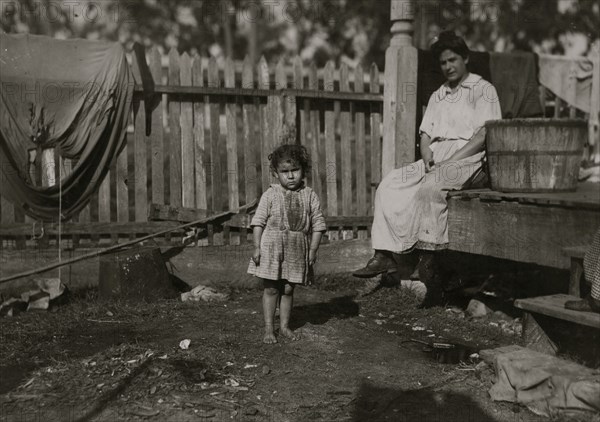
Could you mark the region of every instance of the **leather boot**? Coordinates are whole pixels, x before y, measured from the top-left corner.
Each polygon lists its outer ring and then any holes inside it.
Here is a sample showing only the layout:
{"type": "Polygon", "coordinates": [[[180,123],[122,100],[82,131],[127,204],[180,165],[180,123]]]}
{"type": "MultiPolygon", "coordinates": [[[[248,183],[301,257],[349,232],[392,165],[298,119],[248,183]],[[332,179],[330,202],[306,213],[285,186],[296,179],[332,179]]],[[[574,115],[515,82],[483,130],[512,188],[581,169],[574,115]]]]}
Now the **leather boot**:
{"type": "Polygon", "coordinates": [[[589,312],[600,313],[600,300],[595,299],[588,295],[588,296],[580,300],[566,301],[564,307],[566,309],[583,312],[589,312]]]}
{"type": "Polygon", "coordinates": [[[364,278],[371,278],[389,271],[393,271],[396,269],[396,265],[394,261],[391,257],[389,252],[386,251],[376,250],[374,256],[370,259],[365,267],[358,270],[353,273],[353,277],[364,278]]]}
{"type": "Polygon", "coordinates": [[[436,257],[435,253],[430,251],[422,251],[419,264],[419,279],[425,284],[427,291],[423,301],[418,307],[420,309],[426,309],[444,304],[444,293],[439,269],[437,268],[436,257]]]}

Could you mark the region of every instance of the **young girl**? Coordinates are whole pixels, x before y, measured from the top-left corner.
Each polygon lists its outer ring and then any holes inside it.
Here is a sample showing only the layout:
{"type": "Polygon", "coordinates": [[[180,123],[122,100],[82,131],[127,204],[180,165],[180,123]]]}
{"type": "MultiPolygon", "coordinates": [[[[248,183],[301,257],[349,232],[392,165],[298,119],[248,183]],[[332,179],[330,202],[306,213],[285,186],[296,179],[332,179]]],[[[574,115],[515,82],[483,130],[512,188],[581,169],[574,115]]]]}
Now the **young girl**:
{"type": "Polygon", "coordinates": [[[293,301],[293,291],[296,284],[312,285],[313,277],[312,267],[315,262],[322,234],[327,229],[320,207],[319,199],[312,189],[304,185],[304,178],[310,168],[310,158],[304,146],[290,144],[280,146],[269,157],[271,169],[278,179],[279,184],[273,184],[262,196],[252,222],[255,250],[249,265],[248,272],[262,279],[264,284],[263,305],[265,328],[264,343],[271,344],[277,342],[274,332],[274,320],[277,303],[280,298],[280,334],[294,340],[298,338],[288,327],[293,301]]]}

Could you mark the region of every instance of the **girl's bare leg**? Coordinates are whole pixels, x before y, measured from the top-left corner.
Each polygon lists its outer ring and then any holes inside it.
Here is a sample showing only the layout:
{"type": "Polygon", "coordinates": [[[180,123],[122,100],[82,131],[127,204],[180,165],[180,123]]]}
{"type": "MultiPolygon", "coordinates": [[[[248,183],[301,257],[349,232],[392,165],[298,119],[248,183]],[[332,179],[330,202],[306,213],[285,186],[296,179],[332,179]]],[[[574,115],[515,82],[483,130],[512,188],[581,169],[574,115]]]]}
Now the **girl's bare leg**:
{"type": "Polygon", "coordinates": [[[274,333],[274,324],[275,312],[279,296],[280,296],[280,282],[269,280],[263,280],[264,289],[262,302],[263,304],[263,308],[265,327],[265,332],[263,340],[264,343],[271,344],[278,343],[274,333]]]}
{"type": "Polygon", "coordinates": [[[287,337],[292,340],[297,340],[298,336],[289,328],[289,323],[291,312],[293,305],[293,299],[294,285],[286,282],[283,287],[281,296],[280,305],[280,330],[281,334],[287,337]]]}

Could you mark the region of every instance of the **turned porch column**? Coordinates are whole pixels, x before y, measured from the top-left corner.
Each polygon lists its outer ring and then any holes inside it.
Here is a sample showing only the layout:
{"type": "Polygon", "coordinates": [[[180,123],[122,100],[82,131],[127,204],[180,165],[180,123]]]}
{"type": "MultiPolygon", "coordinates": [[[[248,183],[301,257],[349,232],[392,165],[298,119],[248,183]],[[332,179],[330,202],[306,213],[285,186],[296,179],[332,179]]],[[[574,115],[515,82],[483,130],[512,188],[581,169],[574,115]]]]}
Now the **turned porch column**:
{"type": "Polygon", "coordinates": [[[417,77],[418,51],[413,45],[413,39],[415,12],[417,0],[391,0],[391,28],[392,38],[385,57],[385,75],[383,121],[382,166],[382,178],[392,170],[415,160],[415,142],[417,107],[417,77]]]}

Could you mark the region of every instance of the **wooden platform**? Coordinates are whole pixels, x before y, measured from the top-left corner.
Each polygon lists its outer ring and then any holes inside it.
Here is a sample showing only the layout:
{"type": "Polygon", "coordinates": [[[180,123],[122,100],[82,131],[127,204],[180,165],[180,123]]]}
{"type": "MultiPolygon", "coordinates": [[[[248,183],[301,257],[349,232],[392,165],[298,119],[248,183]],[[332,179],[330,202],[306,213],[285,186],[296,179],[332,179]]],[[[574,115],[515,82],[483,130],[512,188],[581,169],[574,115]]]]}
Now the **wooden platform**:
{"type": "Polygon", "coordinates": [[[450,248],[457,251],[484,255],[564,269],[570,268],[570,259],[562,253],[563,248],[578,246],[591,243],[594,232],[600,225],[600,185],[592,183],[581,183],[576,192],[562,193],[505,193],[492,191],[488,189],[449,192],[449,214],[448,219],[450,248]]]}
{"type": "Polygon", "coordinates": [[[515,300],[514,306],[528,312],[536,313],[590,327],[600,329],[600,314],[589,312],[581,312],[569,310],[564,308],[565,302],[569,300],[579,300],[580,298],[563,294],[547,296],[515,300]]]}

